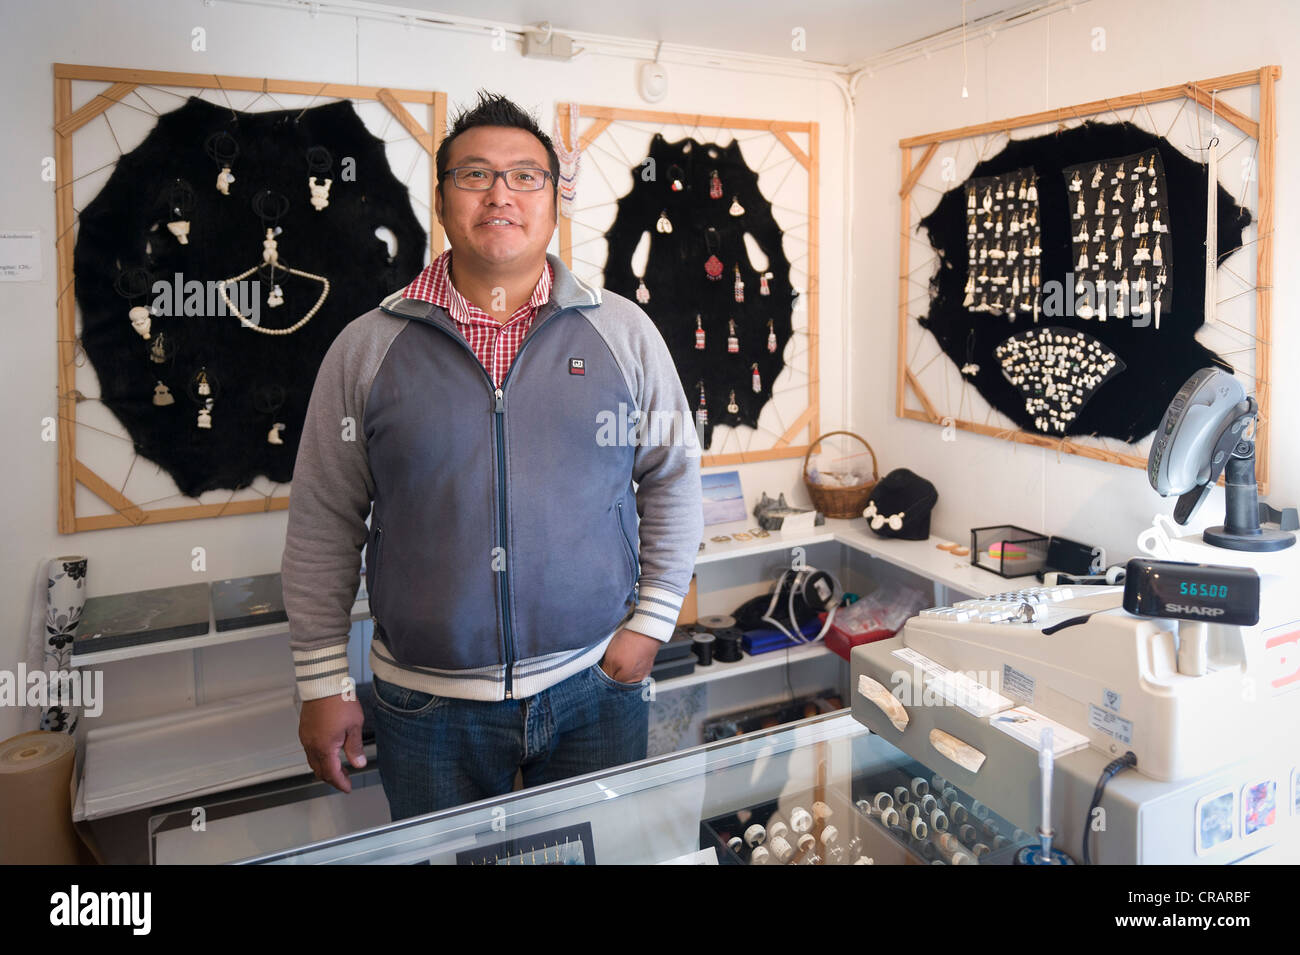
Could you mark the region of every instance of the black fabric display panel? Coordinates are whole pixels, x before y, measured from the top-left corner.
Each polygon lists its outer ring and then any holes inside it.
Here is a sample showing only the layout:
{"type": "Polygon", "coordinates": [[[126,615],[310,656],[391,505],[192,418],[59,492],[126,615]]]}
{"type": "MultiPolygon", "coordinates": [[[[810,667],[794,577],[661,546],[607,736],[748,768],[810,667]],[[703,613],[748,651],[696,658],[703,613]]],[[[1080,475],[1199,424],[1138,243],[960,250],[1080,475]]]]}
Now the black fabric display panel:
{"type": "MultiPolygon", "coordinates": [[[[1131,124],[1086,123],[1076,128],[1009,143],[999,154],[978,164],[967,182],[945,194],[934,211],[921,221],[941,264],[932,281],[929,314],[918,319],[987,402],[1027,432],[1054,435],[1100,435],[1134,443],[1154,430],[1173,395],[1193,372],[1209,365],[1232,366],[1194,339],[1204,311],[1203,273],[1207,167],[1188,158],[1167,142],[1131,124]],[[1042,271],[1037,296],[1022,294],[1013,310],[975,312],[984,283],[977,281],[987,266],[991,279],[1000,265],[977,255],[985,240],[969,233],[973,218],[978,231],[989,221],[982,204],[987,176],[1015,182],[1019,212],[1019,181],[1032,169],[1036,191],[1039,254],[1029,269],[1021,258],[1019,275],[1042,271]],[[1162,267],[1167,272],[1158,330],[1152,312],[1101,321],[1094,308],[1074,312],[1080,251],[1087,247],[1088,282],[1120,277],[1111,257],[1116,222],[1123,231],[1123,255],[1128,260],[1145,239],[1146,255],[1153,255],[1157,233],[1164,265],[1140,261],[1151,291],[1162,267]],[[1046,350],[1053,356],[1074,350],[1067,383],[1085,393],[1082,402],[1064,401],[1070,392],[1049,394],[1063,378],[1025,349],[1046,350]],[[1145,207],[1134,211],[1130,166],[1119,200],[1112,200],[1118,164],[1139,161],[1142,156],[1145,207]],[[1082,168],[1085,215],[1075,219],[1080,192],[1070,189],[1075,166],[1082,168]],[[1042,413],[1052,407],[1074,409],[1068,421],[1042,413]],[[1107,261],[1093,270],[1102,241],[1107,242],[1107,261]],[[1100,189],[1105,189],[1104,216],[1094,215],[1100,189]],[[1062,343],[1029,334],[1047,327],[1062,343]],[[1156,207],[1161,213],[1159,234],[1149,228],[1156,207]],[[968,280],[975,279],[976,295],[968,306],[968,280]],[[1146,174],[1152,155],[1156,155],[1156,178],[1146,174]],[[1149,231],[1134,235],[1144,212],[1149,231]],[[1076,241],[1081,226],[1088,230],[1087,242],[1076,241]],[[1090,186],[1099,165],[1104,181],[1090,186]],[[970,184],[979,185],[971,210],[970,184]],[[1105,234],[1094,238],[1100,219],[1105,234]]],[[[1224,254],[1240,246],[1251,215],[1221,185],[1218,189],[1218,247],[1224,254]]],[[[1015,273],[1003,268],[1009,283],[1015,273]]]]}
{"type": "Polygon", "coordinates": [[[608,255],[604,271],[604,287],[638,302],[663,334],[692,408],[699,409],[702,382],[708,416],[701,438],[703,448],[711,448],[714,425],[757,427],[760,411],[772,395],[772,382],[784,366],[784,351],[792,333],[791,315],[794,298],[781,232],[758,185],[757,174],[748,168],[735,141],[725,147],[689,138],[670,143],[657,133],[651,143],[648,160],[633,167],[633,189],[618,201],[617,217],[606,235],[608,255]],[[750,263],[743,234],[748,233],[768,260],[767,294],[762,294],[763,275],[750,263]],[[651,239],[644,277],[633,274],[632,257],[646,232],[651,239]],[[722,268],[717,278],[711,278],[705,266],[713,255],[722,268]],[[737,265],[743,287],[743,303],[735,300],[737,265]],[[643,280],[650,299],[641,302],[636,293],[643,280]],[[697,315],[706,347],[697,349],[697,315]],[[732,328],[738,351],[727,351],[732,328]],[[759,391],[753,389],[754,365],[759,377],[759,391]],[[672,230],[663,230],[661,215],[672,230]]]}
{"type": "MultiPolygon", "coordinates": [[[[412,279],[422,266],[427,235],[412,209],[407,190],[389,168],[383,142],[370,133],[347,100],[298,111],[238,112],[192,97],[183,107],[161,116],[142,144],[120,158],[107,184],[81,213],[74,257],[76,297],[83,316],[82,343],[99,379],[101,398],[127,429],[137,453],[163,467],[185,495],[244,487],[260,474],[277,483],[290,482],[303,419],[320,362],[340,329],[412,279]],[[272,336],[244,326],[209,289],[262,263],[266,227],[252,205],[255,194],[266,188],[289,199],[275,239],[283,265],[329,279],[329,293],[319,311],[294,333],[272,336]],[[132,306],[158,306],[153,282],[175,283],[178,273],[182,282],[212,283],[178,315],[171,294],[151,319],[150,340],[144,340],[127,316],[132,306]],[[215,187],[220,168],[204,146],[223,130],[237,146],[228,196],[215,187]],[[186,245],[167,229],[176,195],[193,198],[183,216],[190,224],[186,245]],[[124,273],[143,269],[149,291],[128,301],[115,287],[124,273]],[[202,369],[209,379],[210,430],[196,426],[201,404],[196,377],[202,369]],[[325,208],[314,209],[308,178],[332,179],[325,208]],[[385,226],[396,238],[396,255],[375,232],[385,226]],[[174,402],[160,407],[153,400],[163,386],[174,402]],[[281,444],[268,442],[268,433],[278,422],[281,444]],[[308,150],[317,158],[317,169],[309,169],[308,150]]],[[[274,279],[283,292],[283,305],[268,306],[272,285],[267,274],[249,276],[247,285],[260,278],[258,326],[283,329],[303,318],[320,297],[321,283],[275,270],[274,279]]]]}

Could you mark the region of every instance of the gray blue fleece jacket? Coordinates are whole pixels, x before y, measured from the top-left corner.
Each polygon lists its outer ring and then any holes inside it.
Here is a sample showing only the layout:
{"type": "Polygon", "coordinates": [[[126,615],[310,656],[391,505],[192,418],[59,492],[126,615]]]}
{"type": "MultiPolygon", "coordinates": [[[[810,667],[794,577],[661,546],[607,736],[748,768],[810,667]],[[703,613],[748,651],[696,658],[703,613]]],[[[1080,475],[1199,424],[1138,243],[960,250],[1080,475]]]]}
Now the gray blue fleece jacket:
{"type": "Polygon", "coordinates": [[[551,298],[540,310],[499,390],[443,308],[396,293],[343,329],[322,361],[310,401],[294,469],[282,578],[299,694],[305,701],[340,693],[348,673],[346,651],[363,544],[367,547],[367,588],[375,630],[370,665],[379,678],[441,696],[486,700],[527,697],[599,661],[609,639],[623,627],[663,640],[670,638],[687,590],[702,532],[699,450],[689,407],[667,347],[645,312],[623,297],[584,284],[555,256],[548,256],[555,275],[551,298]]]}

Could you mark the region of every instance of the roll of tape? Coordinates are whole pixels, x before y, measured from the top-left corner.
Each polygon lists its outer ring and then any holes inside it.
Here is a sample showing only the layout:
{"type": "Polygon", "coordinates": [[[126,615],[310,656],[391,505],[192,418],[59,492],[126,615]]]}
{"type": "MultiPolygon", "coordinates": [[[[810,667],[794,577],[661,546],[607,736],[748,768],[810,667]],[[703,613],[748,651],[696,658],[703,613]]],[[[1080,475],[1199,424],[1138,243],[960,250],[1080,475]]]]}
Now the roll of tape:
{"type": "Polygon", "coordinates": [[[735,618],[729,615],[711,615],[699,617],[695,625],[711,632],[720,630],[733,629],[737,626],[735,618]]]}
{"type": "Polygon", "coordinates": [[[77,864],[80,860],[80,840],[72,826],[70,784],[75,756],[76,742],[66,734],[47,731],[30,731],[0,742],[0,864],[55,865],[77,864]]]}

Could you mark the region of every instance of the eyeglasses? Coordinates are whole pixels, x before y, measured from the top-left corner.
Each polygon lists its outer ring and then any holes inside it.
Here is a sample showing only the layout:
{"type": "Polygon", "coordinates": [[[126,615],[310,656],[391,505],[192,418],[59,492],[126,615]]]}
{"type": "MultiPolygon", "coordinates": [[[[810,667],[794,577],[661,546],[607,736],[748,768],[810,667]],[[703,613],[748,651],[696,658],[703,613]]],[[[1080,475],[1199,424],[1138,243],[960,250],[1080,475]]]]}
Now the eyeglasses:
{"type": "Polygon", "coordinates": [[[488,191],[495,185],[497,177],[503,178],[509,190],[525,192],[542,190],[552,173],[533,167],[521,167],[504,170],[494,170],[486,167],[466,166],[449,169],[442,173],[444,177],[450,176],[455,186],[461,189],[475,191],[488,191]]]}

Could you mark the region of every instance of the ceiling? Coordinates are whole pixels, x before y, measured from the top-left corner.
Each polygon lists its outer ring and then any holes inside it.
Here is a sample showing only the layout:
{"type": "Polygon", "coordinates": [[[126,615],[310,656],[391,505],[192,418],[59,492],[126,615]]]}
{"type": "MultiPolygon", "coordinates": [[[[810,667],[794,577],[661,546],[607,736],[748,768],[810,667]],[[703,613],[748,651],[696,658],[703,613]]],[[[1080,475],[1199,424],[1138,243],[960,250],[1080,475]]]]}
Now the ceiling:
{"type": "MultiPolygon", "coordinates": [[[[396,0],[403,7],[511,24],[530,24],[549,20],[556,30],[598,34],[747,53],[787,57],[824,63],[848,64],[870,59],[896,47],[962,25],[962,0],[806,0],[798,5],[785,0],[658,0],[652,3],[629,0],[613,3],[572,0],[396,0]],[[806,52],[792,51],[792,31],[799,26],[805,30],[806,52]]],[[[1016,4],[1017,0],[967,0],[968,21],[987,17],[1016,4]]]]}

